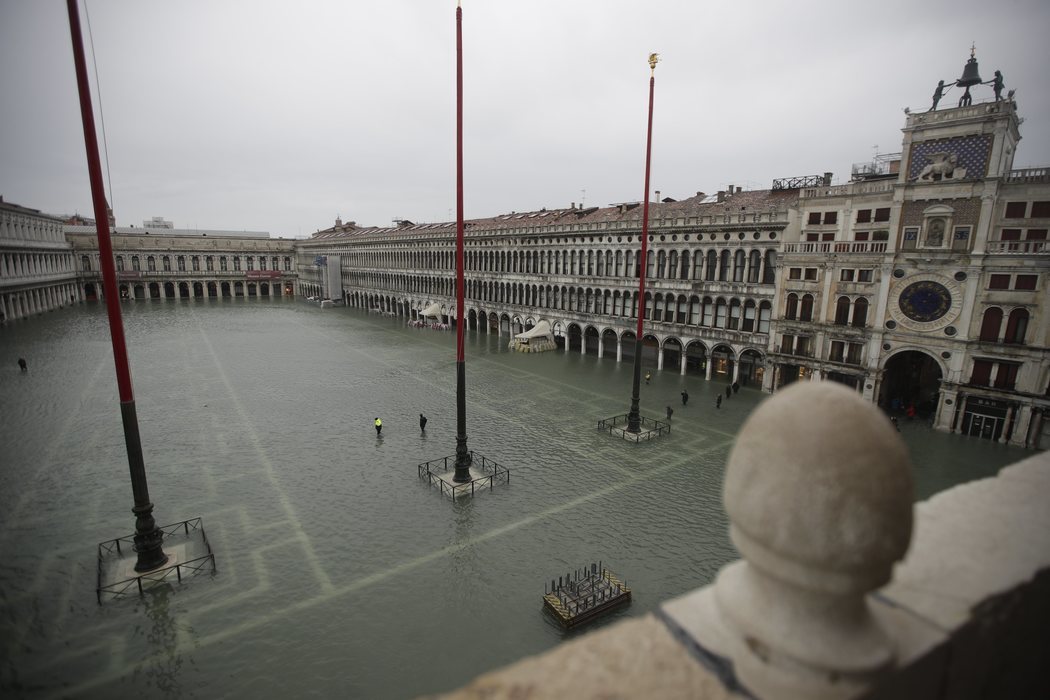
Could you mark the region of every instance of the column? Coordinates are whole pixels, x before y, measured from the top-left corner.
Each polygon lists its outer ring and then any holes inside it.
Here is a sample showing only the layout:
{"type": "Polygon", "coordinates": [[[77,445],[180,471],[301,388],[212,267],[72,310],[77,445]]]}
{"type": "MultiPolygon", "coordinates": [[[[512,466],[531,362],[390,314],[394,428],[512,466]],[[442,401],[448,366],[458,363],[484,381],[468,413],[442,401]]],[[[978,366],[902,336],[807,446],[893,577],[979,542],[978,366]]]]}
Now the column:
{"type": "Polygon", "coordinates": [[[664,367],[664,350],[662,345],[658,347],[658,355],[657,370],[662,371],[664,367]]]}
{"type": "Polygon", "coordinates": [[[686,375],[687,365],[687,357],[684,346],[680,356],[680,373],[682,376],[686,375]]]}
{"type": "Polygon", "coordinates": [[[1015,417],[1017,412],[1017,408],[1016,405],[1011,405],[1008,409],[1004,422],[1002,432],[997,442],[1001,444],[1006,444],[1008,441],[1008,435],[1010,432],[1015,417]]]}
{"type": "Polygon", "coordinates": [[[597,350],[597,357],[602,360],[604,353],[604,347],[603,336],[599,334],[599,340],[597,350]]]}
{"type": "Polygon", "coordinates": [[[732,383],[737,383],[739,380],[739,374],[740,362],[739,357],[734,361],[732,379],[732,383]]]}
{"type": "Polygon", "coordinates": [[[960,429],[963,421],[967,406],[968,400],[968,396],[964,395],[960,395],[958,402],[958,407],[952,423],[950,431],[955,432],[960,429]]]}
{"type": "MultiPolygon", "coordinates": [[[[581,327],[581,341],[580,354],[585,356],[586,352],[586,337],[585,333],[581,327]]],[[[513,329],[511,332],[511,337],[513,337],[513,329]]]]}
{"type": "Polygon", "coordinates": [[[618,336],[616,346],[616,360],[618,363],[622,362],[622,338],[618,336]]]}
{"type": "Polygon", "coordinates": [[[942,388],[939,393],[938,405],[933,423],[934,428],[941,430],[948,431],[952,428],[951,424],[954,413],[951,409],[955,406],[958,393],[942,388]]]}
{"type": "Polygon", "coordinates": [[[713,356],[706,356],[706,365],[705,378],[708,382],[712,379],[713,363],[713,356]]]}
{"type": "Polygon", "coordinates": [[[1041,446],[1041,440],[1044,418],[1045,409],[1033,410],[1033,416],[1028,431],[1027,447],[1038,450],[1041,446]]]}
{"type": "Polygon", "coordinates": [[[1019,413],[1016,417],[1014,431],[1008,443],[1015,446],[1023,447],[1027,446],[1029,429],[1034,422],[1033,415],[1032,406],[1027,404],[1020,406],[1019,413]]]}

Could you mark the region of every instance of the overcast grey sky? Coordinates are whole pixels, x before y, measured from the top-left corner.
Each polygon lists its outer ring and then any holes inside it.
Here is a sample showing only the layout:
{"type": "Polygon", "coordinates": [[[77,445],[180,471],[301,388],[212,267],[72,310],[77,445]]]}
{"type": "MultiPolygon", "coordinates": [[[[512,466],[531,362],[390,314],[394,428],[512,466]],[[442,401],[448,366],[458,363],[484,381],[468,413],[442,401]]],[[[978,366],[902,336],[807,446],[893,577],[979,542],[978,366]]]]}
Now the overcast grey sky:
{"type": "MultiPolygon", "coordinates": [[[[974,41],[983,80],[999,68],[1025,119],[1015,167],[1050,165],[1049,4],[1046,0],[823,2],[710,2],[674,0],[464,0],[465,200],[467,218],[517,211],[638,200],[642,197],[649,52],[658,51],[651,188],[677,199],[734,185],[767,189],[774,178],[834,171],[836,182],[848,180],[851,164],[900,149],[904,107],[926,111],[937,80],[958,78],[974,41]]],[[[305,236],[341,217],[365,225],[388,225],[393,218],[445,222],[455,217],[455,0],[241,0],[90,0],[87,4],[93,32],[117,222],[127,226],[160,215],[182,227],[268,231],[275,236],[305,236]]],[[[60,0],[0,0],[0,192],[5,200],[52,213],[92,213],[65,3],[60,0]]],[[[955,87],[940,106],[954,106],[961,91],[955,87]]],[[[975,90],[975,101],[993,96],[986,85],[975,90]]]]}

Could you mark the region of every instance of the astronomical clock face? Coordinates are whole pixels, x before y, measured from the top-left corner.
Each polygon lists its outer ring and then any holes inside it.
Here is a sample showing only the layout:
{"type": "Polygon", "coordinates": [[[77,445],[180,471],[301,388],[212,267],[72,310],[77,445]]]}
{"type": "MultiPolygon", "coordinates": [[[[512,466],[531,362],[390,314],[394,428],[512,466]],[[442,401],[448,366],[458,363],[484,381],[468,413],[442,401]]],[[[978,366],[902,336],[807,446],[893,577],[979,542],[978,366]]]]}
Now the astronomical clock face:
{"type": "Polygon", "coordinates": [[[901,312],[911,320],[924,323],[936,321],[943,317],[949,310],[952,300],[952,296],[948,289],[940,283],[929,280],[924,280],[909,284],[899,293],[898,302],[901,312]]]}
{"type": "Polygon", "coordinates": [[[962,305],[961,290],[954,281],[936,274],[921,274],[899,280],[891,291],[891,304],[890,313],[900,326],[915,331],[931,331],[943,329],[954,321],[958,316],[962,305]]]}

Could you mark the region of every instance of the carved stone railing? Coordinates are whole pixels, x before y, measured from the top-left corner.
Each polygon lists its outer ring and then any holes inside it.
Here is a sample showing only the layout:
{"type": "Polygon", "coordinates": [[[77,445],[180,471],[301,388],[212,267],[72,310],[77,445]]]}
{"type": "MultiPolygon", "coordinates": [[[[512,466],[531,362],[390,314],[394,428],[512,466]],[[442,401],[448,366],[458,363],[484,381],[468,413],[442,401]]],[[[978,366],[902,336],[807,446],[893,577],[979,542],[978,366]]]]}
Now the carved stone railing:
{"type": "Polygon", "coordinates": [[[986,245],[985,249],[987,254],[1001,255],[1015,255],[1042,254],[1050,252],[1050,248],[1048,248],[1048,241],[1042,240],[1033,240],[1031,241],[989,241],[986,245]]]}
{"type": "Polygon", "coordinates": [[[996,477],[957,486],[913,507],[910,459],[902,440],[881,411],[853,391],[830,382],[796,383],[759,406],[740,431],[725,474],[724,499],[732,539],[743,558],[722,568],[715,583],[664,603],[652,613],[565,643],[548,652],[479,677],[448,698],[583,697],[627,697],[844,699],[1050,697],[1050,675],[1046,670],[1050,616],[1050,452],[1006,468],[996,477]]]}

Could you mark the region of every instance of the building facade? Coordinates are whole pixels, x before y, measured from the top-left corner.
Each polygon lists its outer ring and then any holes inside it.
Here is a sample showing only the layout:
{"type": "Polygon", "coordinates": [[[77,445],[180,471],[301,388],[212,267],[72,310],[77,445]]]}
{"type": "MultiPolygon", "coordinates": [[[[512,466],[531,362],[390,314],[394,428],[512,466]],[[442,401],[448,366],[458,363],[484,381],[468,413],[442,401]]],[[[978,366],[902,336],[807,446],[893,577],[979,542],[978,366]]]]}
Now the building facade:
{"type": "Polygon", "coordinates": [[[0,196],[0,324],[63,307],[81,298],[76,283],[76,270],[71,246],[63,236],[63,220],[59,217],[44,214],[37,210],[5,202],[0,196]]]}
{"type": "MultiPolygon", "coordinates": [[[[188,230],[163,227],[155,229],[148,228],[116,227],[111,236],[119,289],[122,299],[152,299],[263,297],[294,296],[296,288],[296,255],[293,240],[270,238],[268,233],[188,230]]],[[[76,282],[84,300],[102,299],[103,289],[96,228],[89,225],[69,225],[64,228],[76,262],[76,282]]]]}

